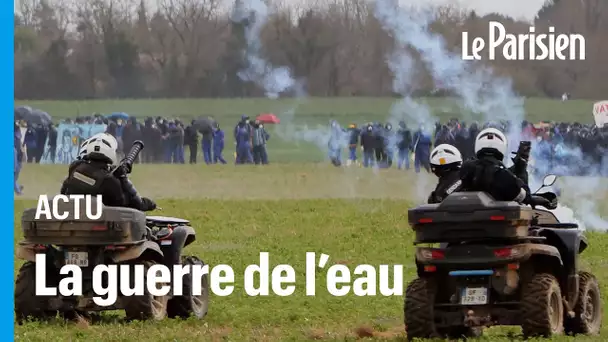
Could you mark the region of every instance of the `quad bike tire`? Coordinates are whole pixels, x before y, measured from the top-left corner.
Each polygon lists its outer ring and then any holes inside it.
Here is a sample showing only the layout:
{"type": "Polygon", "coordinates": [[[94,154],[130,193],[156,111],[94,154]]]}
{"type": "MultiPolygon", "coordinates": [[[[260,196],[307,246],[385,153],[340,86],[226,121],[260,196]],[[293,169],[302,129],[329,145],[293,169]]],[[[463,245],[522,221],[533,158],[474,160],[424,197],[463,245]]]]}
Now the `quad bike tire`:
{"type": "MultiPolygon", "coordinates": [[[[209,281],[207,273],[201,278],[201,287],[202,291],[201,295],[196,296],[192,293],[193,289],[193,280],[191,272],[183,276],[183,294],[180,296],[173,297],[168,303],[167,311],[170,318],[188,318],[192,316],[198,319],[203,319],[206,315],[208,311],[209,299],[209,281]]],[[[194,256],[182,256],[182,264],[192,266],[197,265],[201,267],[205,265],[203,261],[194,256]]]]}
{"type": "Polygon", "coordinates": [[[602,317],[602,307],[601,294],[598,282],[595,276],[588,272],[579,272],[579,290],[577,302],[573,309],[575,316],[572,318],[566,318],[565,325],[566,333],[574,335],[582,334],[583,335],[598,335],[601,329],[602,317]]]}
{"type": "Polygon", "coordinates": [[[455,339],[473,337],[480,337],[484,329],[478,328],[472,328],[464,326],[454,326],[445,328],[437,329],[434,323],[434,308],[436,285],[431,279],[416,278],[407,286],[404,307],[404,317],[405,329],[408,341],[417,339],[440,338],[446,338],[455,339]]]}
{"type": "MultiPolygon", "coordinates": [[[[44,296],[36,296],[36,263],[28,261],[21,266],[17,275],[14,293],[15,307],[15,313],[18,323],[22,324],[24,320],[29,319],[37,320],[50,318],[56,315],[56,312],[50,311],[48,309],[50,297],[44,296]]],[[[46,283],[51,286],[57,286],[59,281],[56,273],[52,268],[47,267],[47,276],[46,283]]]]}
{"type": "MultiPolygon", "coordinates": [[[[153,266],[159,264],[156,262],[147,260],[130,263],[131,266],[140,265],[144,265],[144,294],[141,296],[136,296],[124,297],[124,305],[125,315],[127,320],[138,320],[142,321],[149,320],[163,320],[167,315],[167,296],[157,297],[148,292],[146,283],[148,270],[153,266]]],[[[134,284],[134,272],[132,269],[129,275],[130,277],[131,284],[134,284]]]]}
{"type": "Polygon", "coordinates": [[[540,273],[534,275],[523,287],[521,299],[522,329],[524,338],[535,337],[544,337],[548,338],[553,336],[562,334],[564,329],[564,309],[561,291],[558,280],[552,275],[545,273],[540,273]]]}
{"type": "Polygon", "coordinates": [[[405,331],[409,342],[415,339],[428,339],[436,336],[434,320],[434,311],[433,311],[436,286],[432,280],[420,278],[416,278],[408,284],[404,301],[404,315],[405,331]]]}

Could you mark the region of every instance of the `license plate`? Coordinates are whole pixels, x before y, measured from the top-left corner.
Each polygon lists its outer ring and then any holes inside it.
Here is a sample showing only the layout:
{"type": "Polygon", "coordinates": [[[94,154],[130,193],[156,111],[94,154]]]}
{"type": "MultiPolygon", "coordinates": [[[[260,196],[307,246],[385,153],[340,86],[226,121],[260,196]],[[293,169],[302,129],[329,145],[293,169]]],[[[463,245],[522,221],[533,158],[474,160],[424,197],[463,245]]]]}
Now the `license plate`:
{"type": "Polygon", "coordinates": [[[88,267],[89,263],[88,256],[88,252],[76,252],[66,251],[65,254],[65,264],[68,265],[75,265],[81,267],[88,267]]]}
{"type": "Polygon", "coordinates": [[[487,304],[488,300],[488,289],[484,287],[478,287],[476,288],[463,288],[461,295],[461,305],[483,305],[487,304]]]}

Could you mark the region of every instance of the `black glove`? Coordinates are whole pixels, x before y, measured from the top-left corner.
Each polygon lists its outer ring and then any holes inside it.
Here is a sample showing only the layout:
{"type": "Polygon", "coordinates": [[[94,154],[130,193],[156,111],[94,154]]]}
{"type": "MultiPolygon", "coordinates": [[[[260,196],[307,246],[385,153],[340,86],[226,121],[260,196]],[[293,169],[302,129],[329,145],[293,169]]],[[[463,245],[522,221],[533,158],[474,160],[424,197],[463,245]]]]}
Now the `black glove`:
{"type": "Polygon", "coordinates": [[[155,210],[157,207],[156,203],[152,200],[148,198],[144,197],[142,197],[142,201],[145,208],[144,211],[148,211],[155,210]]]}
{"type": "Polygon", "coordinates": [[[539,201],[538,205],[539,205],[546,208],[547,209],[552,210],[556,208],[558,206],[552,204],[552,201],[548,200],[549,199],[541,198],[543,199],[539,201]]]}
{"type": "Polygon", "coordinates": [[[519,146],[516,156],[522,159],[527,163],[530,157],[531,147],[531,146],[528,142],[522,141],[519,146]]]}
{"type": "Polygon", "coordinates": [[[557,208],[558,202],[557,198],[558,197],[554,196],[550,198],[547,198],[547,203],[545,206],[546,208],[550,210],[554,210],[557,208]]]}
{"type": "Polygon", "coordinates": [[[528,163],[527,159],[525,159],[522,157],[518,155],[515,155],[511,160],[513,161],[514,167],[513,165],[514,171],[514,173],[516,173],[521,170],[525,170],[527,167],[528,163]]]}
{"type": "Polygon", "coordinates": [[[115,177],[125,177],[129,174],[130,174],[132,170],[132,166],[127,164],[123,164],[121,163],[114,172],[115,177]]]}
{"type": "Polygon", "coordinates": [[[545,202],[541,205],[550,210],[553,210],[557,208],[558,202],[557,196],[553,193],[549,192],[546,193],[538,194],[539,197],[543,198],[547,201],[545,202]]]}

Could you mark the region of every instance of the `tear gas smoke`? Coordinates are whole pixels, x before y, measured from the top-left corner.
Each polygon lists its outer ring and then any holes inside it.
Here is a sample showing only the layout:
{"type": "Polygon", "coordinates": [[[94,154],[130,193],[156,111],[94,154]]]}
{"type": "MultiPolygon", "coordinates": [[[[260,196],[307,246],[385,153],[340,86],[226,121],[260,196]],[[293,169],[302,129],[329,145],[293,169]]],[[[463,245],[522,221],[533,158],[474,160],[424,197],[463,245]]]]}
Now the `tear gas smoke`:
{"type": "MultiPolygon", "coordinates": [[[[481,115],[485,121],[493,121],[506,120],[511,123],[509,133],[518,135],[520,124],[524,118],[523,98],[515,95],[512,89],[511,81],[506,78],[496,77],[491,70],[462,60],[461,55],[449,51],[442,36],[431,32],[429,26],[436,18],[431,8],[414,9],[400,6],[398,0],[377,0],[374,7],[374,14],[386,31],[390,33],[401,47],[408,47],[414,49],[432,76],[437,89],[447,90],[457,96],[464,115],[463,119],[468,120],[473,118],[470,114],[481,115]]],[[[519,136],[509,137],[509,141],[519,141],[519,136]]],[[[410,58],[403,54],[392,59],[410,58]]]]}
{"type": "MultiPolygon", "coordinates": [[[[243,70],[239,71],[238,76],[244,81],[252,82],[264,89],[266,96],[271,99],[277,99],[282,93],[291,92],[295,95],[295,104],[287,110],[277,114],[282,123],[274,127],[274,133],[283,140],[295,142],[307,142],[315,145],[326,151],[331,136],[329,127],[320,125],[313,127],[306,125],[298,125],[294,122],[296,109],[306,95],[302,81],[295,79],[288,67],[275,67],[263,57],[261,34],[262,30],[270,18],[271,12],[265,1],[261,0],[236,0],[232,18],[236,22],[243,24],[245,28],[245,35],[246,45],[245,56],[248,66],[243,70]]],[[[340,143],[345,146],[345,138],[340,137],[340,143]]]]}
{"type": "MultiPolygon", "coordinates": [[[[409,129],[419,130],[432,136],[434,124],[439,120],[433,114],[431,109],[428,105],[414,100],[411,95],[414,88],[416,66],[413,57],[409,54],[405,48],[409,42],[399,39],[402,37],[398,33],[399,25],[390,20],[382,20],[387,18],[384,12],[385,8],[380,6],[379,10],[374,12],[375,17],[381,24],[384,30],[396,39],[396,48],[387,56],[387,64],[393,75],[393,91],[403,97],[391,105],[388,122],[395,126],[403,121],[409,129]]],[[[417,202],[425,202],[431,189],[433,189],[436,181],[435,176],[422,173],[416,176],[414,197],[417,202]]],[[[395,151],[397,145],[401,143],[400,137],[393,141],[389,141],[389,145],[393,147],[389,149],[395,151]]],[[[389,16],[388,19],[395,19],[389,16]]]]}
{"type": "MultiPolygon", "coordinates": [[[[431,126],[434,121],[429,107],[414,101],[411,97],[407,96],[393,103],[391,107],[390,117],[389,122],[398,121],[404,121],[410,127],[417,127],[427,134],[432,134],[431,126]]],[[[415,187],[415,200],[419,202],[425,202],[430,192],[434,187],[437,180],[435,176],[423,173],[419,173],[416,178],[415,187]]],[[[396,140],[388,143],[395,147],[402,141],[396,140]]],[[[412,157],[412,163],[416,162],[412,157]]],[[[399,75],[399,73],[394,74],[399,75]]]]}
{"type": "Polygon", "coordinates": [[[413,87],[413,71],[415,67],[413,59],[406,51],[396,49],[389,57],[387,61],[394,78],[393,81],[393,91],[404,97],[392,104],[390,111],[390,116],[388,120],[392,125],[397,125],[399,121],[404,121],[410,128],[415,127],[420,127],[428,131],[432,128],[437,120],[433,115],[430,107],[413,100],[410,94],[413,87]]]}
{"type": "MultiPolygon", "coordinates": [[[[485,122],[494,121],[508,121],[507,133],[512,151],[521,137],[521,123],[524,118],[523,98],[515,95],[509,79],[493,75],[491,70],[462,60],[460,55],[448,50],[442,36],[431,32],[429,25],[436,17],[428,10],[413,10],[400,7],[396,0],[377,0],[374,6],[374,15],[384,28],[396,41],[396,49],[386,60],[394,76],[393,89],[404,97],[392,105],[389,120],[392,124],[403,121],[410,126],[422,126],[429,132],[437,121],[430,107],[414,100],[410,95],[413,88],[415,66],[413,57],[407,52],[407,48],[415,50],[431,75],[437,89],[448,91],[456,96],[462,112],[461,118],[467,121],[473,120],[475,116],[481,116],[485,122]]],[[[260,34],[270,15],[269,8],[263,0],[244,0],[236,2],[233,20],[244,24],[247,47],[245,52],[247,67],[238,73],[242,80],[254,82],[264,89],[267,97],[277,99],[282,93],[291,92],[296,95],[296,104],[290,109],[280,114],[282,124],[275,127],[277,135],[287,141],[312,143],[324,151],[331,147],[341,150],[347,146],[347,135],[328,126],[319,125],[312,127],[294,124],[295,110],[298,103],[305,95],[303,84],[295,79],[288,68],[273,66],[263,58],[260,34]]],[[[572,205],[576,213],[582,216],[582,224],[598,229],[608,229],[608,225],[598,214],[594,204],[576,200],[572,205]]],[[[424,201],[435,180],[430,177],[420,175],[417,185],[417,197],[424,201]]],[[[569,208],[563,205],[555,213],[568,221],[569,208]]],[[[535,153],[536,166],[546,164],[547,160],[541,154],[535,153]]],[[[563,191],[574,194],[581,194],[580,188],[565,186],[563,191]]],[[[598,180],[586,179],[590,189],[597,188],[598,180]]],[[[539,144],[533,141],[533,152],[539,144]]]]}
{"type": "MultiPolygon", "coordinates": [[[[494,78],[489,69],[481,68],[474,69],[474,64],[462,62],[461,55],[448,51],[442,36],[431,32],[428,26],[435,18],[431,11],[408,9],[399,5],[398,1],[390,0],[377,0],[374,7],[374,15],[381,25],[396,41],[396,47],[388,59],[388,65],[394,76],[393,90],[404,97],[391,106],[389,122],[404,121],[410,126],[423,127],[428,132],[438,120],[429,107],[413,100],[410,95],[413,88],[415,63],[407,48],[415,50],[419,55],[421,60],[432,75],[436,88],[448,90],[458,96],[460,106],[463,110],[464,120],[472,118],[468,113],[482,114],[485,121],[494,120],[508,120],[518,129],[509,129],[510,132],[517,132],[524,117],[523,100],[514,95],[509,80],[494,78]]],[[[417,183],[417,199],[421,201],[426,200],[427,195],[421,188],[429,189],[426,177],[424,183],[421,178],[417,183]]],[[[509,141],[519,141],[519,136],[509,137],[509,141]]]]}
{"type": "Polygon", "coordinates": [[[393,91],[399,94],[403,97],[391,106],[388,120],[391,124],[396,125],[401,121],[405,122],[409,128],[420,128],[424,130],[428,133],[432,132],[431,128],[438,119],[432,115],[431,108],[412,99],[411,94],[414,87],[414,78],[416,69],[414,60],[404,47],[409,43],[401,39],[402,38],[399,34],[399,25],[390,20],[382,20],[385,19],[395,19],[394,17],[385,15],[383,11],[388,9],[378,4],[375,13],[376,18],[382,25],[384,30],[396,39],[396,47],[392,53],[387,57],[387,64],[393,75],[393,91]]]}
{"type": "Polygon", "coordinates": [[[608,220],[603,218],[598,207],[598,203],[605,201],[605,195],[608,191],[608,187],[605,182],[601,183],[601,178],[597,177],[569,177],[563,179],[560,183],[560,192],[563,194],[568,205],[572,207],[576,214],[578,221],[582,222],[584,226],[587,230],[608,232],[608,220]]]}
{"type": "Polygon", "coordinates": [[[564,143],[557,143],[553,151],[554,157],[561,162],[553,162],[549,156],[548,145],[542,142],[533,144],[532,155],[534,159],[532,168],[534,172],[531,181],[539,185],[543,183],[541,179],[545,174],[552,173],[558,175],[567,175],[576,174],[580,171],[584,171],[589,176],[583,177],[564,177],[561,181],[557,192],[563,195],[563,202],[561,206],[553,212],[560,220],[568,218],[573,219],[583,229],[591,230],[608,231],[608,220],[602,218],[601,211],[597,203],[603,201],[602,194],[608,191],[606,183],[602,182],[603,178],[594,176],[602,173],[601,166],[587,158],[580,148],[568,148],[564,143]]]}
{"type": "Polygon", "coordinates": [[[580,230],[585,230],[586,228],[585,224],[577,219],[576,218],[572,209],[560,203],[555,210],[551,211],[557,218],[560,222],[567,223],[574,223],[578,225],[580,230]]]}
{"type": "MultiPolygon", "coordinates": [[[[550,210],[557,218],[560,222],[567,223],[576,223],[579,227],[579,229],[584,230],[586,229],[585,223],[576,218],[573,210],[565,204],[561,202],[562,198],[560,198],[560,202],[555,210],[550,210]]],[[[535,190],[541,188],[542,184],[542,180],[538,179],[537,177],[533,177],[529,183],[531,190],[535,190]]],[[[544,190],[538,191],[541,193],[547,191],[553,192],[557,194],[561,194],[561,189],[555,186],[551,186],[553,187],[544,188],[544,190]]],[[[544,210],[548,209],[542,208],[544,210]]]]}
{"type": "Polygon", "coordinates": [[[421,60],[431,74],[437,89],[447,90],[458,96],[465,113],[482,114],[485,121],[498,120],[508,120],[520,122],[524,119],[523,99],[513,93],[511,79],[494,76],[492,70],[473,63],[469,63],[462,60],[460,55],[449,51],[442,36],[431,32],[429,26],[436,18],[432,8],[417,10],[400,7],[395,8],[396,2],[392,0],[377,0],[376,5],[376,17],[382,22],[385,27],[390,27],[396,40],[401,44],[409,46],[419,53],[421,60]]]}
{"type": "Polygon", "coordinates": [[[293,91],[297,93],[302,91],[301,85],[292,77],[291,72],[288,67],[274,67],[268,61],[263,58],[261,35],[262,30],[268,21],[270,16],[270,11],[264,0],[236,0],[232,16],[232,21],[239,23],[244,24],[245,28],[246,49],[245,54],[247,65],[246,69],[238,71],[238,76],[244,81],[254,82],[259,86],[263,88],[268,98],[275,99],[279,97],[282,92],[293,91]]]}
{"type": "MultiPolygon", "coordinates": [[[[505,121],[509,123],[507,134],[511,152],[515,149],[521,138],[521,124],[525,117],[524,106],[524,99],[513,92],[511,79],[495,76],[490,69],[462,60],[461,56],[448,50],[442,36],[431,32],[429,25],[435,18],[432,12],[426,9],[418,10],[404,8],[395,0],[376,0],[373,12],[383,28],[396,39],[397,47],[387,63],[395,75],[394,90],[403,95],[410,91],[413,79],[414,61],[403,47],[409,47],[418,53],[421,61],[432,76],[437,89],[446,90],[458,97],[464,120],[473,120],[472,114],[481,115],[484,121],[505,121]]],[[[407,96],[393,105],[391,117],[399,119],[402,112],[411,113],[411,117],[406,116],[405,119],[412,119],[418,124],[422,123],[430,126],[436,121],[427,107],[419,105],[407,96]]],[[[582,222],[592,229],[608,229],[608,223],[601,218],[594,203],[584,203],[577,201],[573,205],[582,222]]],[[[575,220],[570,209],[563,204],[555,212],[565,220],[575,220]]],[[[548,165],[548,159],[537,155],[537,165],[548,165]]],[[[590,183],[591,188],[597,188],[598,180],[586,179],[582,182],[590,183]]],[[[562,164],[562,168],[568,168],[581,163],[562,164]]],[[[581,193],[575,188],[565,188],[576,194],[581,193]]],[[[538,145],[533,141],[533,151],[538,145]]],[[[575,160],[585,160],[581,155],[575,160]]],[[[592,167],[586,162],[583,167],[592,167]]],[[[577,152],[567,151],[572,154],[577,152]]]]}

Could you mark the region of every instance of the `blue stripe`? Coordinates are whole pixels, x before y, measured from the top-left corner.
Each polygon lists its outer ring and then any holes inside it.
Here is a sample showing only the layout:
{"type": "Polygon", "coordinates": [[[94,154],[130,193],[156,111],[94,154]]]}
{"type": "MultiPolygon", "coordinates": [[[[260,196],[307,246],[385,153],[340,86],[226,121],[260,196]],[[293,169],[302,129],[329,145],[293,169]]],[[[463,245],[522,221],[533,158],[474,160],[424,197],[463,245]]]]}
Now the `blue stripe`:
{"type": "MultiPolygon", "coordinates": [[[[0,78],[0,102],[1,106],[0,127],[7,132],[0,134],[0,145],[7,150],[4,160],[6,164],[0,170],[0,177],[2,185],[2,191],[5,195],[0,202],[0,213],[4,221],[4,231],[5,237],[3,246],[0,250],[0,259],[5,260],[14,260],[14,178],[14,165],[14,158],[7,158],[14,153],[14,114],[14,77],[7,77],[14,74],[14,4],[9,1],[0,1],[0,38],[4,52],[0,52],[0,74],[6,76],[0,78]]],[[[0,296],[4,298],[0,307],[0,340],[9,341],[14,341],[14,262],[2,262],[0,264],[2,279],[0,290],[0,296]]]]}
{"type": "Polygon", "coordinates": [[[449,274],[451,276],[488,276],[494,274],[494,270],[461,270],[459,271],[450,271],[449,274]]]}

